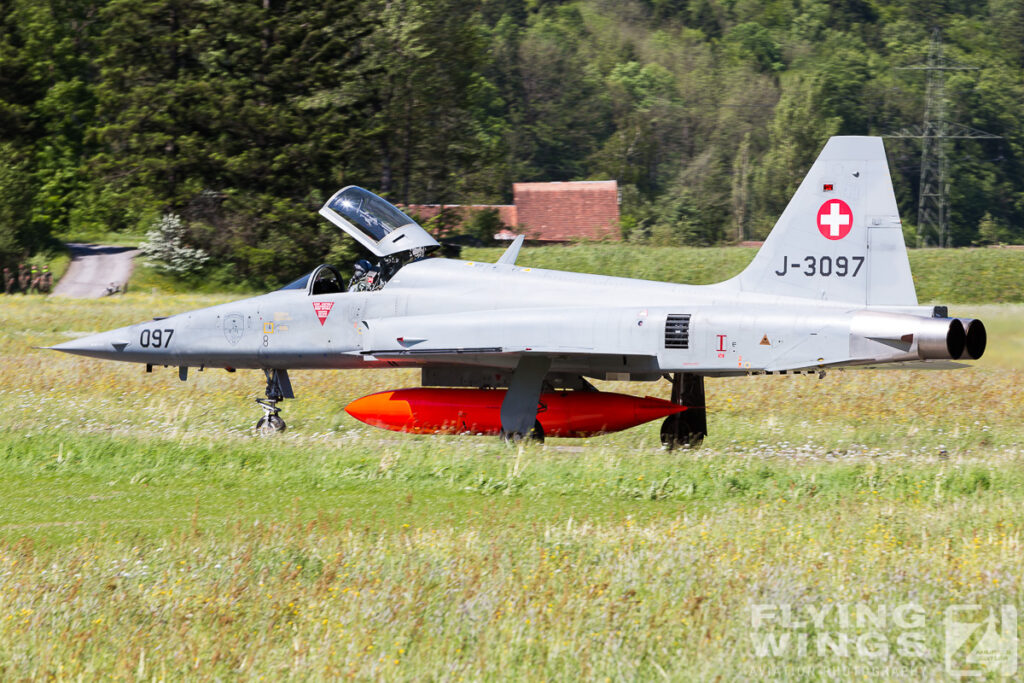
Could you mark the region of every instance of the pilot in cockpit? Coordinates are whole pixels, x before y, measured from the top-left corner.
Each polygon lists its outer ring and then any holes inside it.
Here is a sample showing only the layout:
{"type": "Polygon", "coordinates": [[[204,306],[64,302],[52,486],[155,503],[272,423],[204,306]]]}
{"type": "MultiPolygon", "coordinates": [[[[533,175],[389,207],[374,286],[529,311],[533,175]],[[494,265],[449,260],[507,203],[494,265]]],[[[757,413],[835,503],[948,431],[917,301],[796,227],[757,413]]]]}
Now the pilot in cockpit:
{"type": "Polygon", "coordinates": [[[348,286],[348,291],[365,291],[374,289],[378,285],[377,281],[379,277],[379,266],[376,266],[366,259],[359,259],[354,265],[353,270],[353,274],[348,286]]]}
{"type": "MultiPolygon", "coordinates": [[[[381,289],[397,272],[407,261],[395,256],[384,256],[381,261],[375,264],[366,259],[360,259],[353,265],[353,274],[348,286],[348,291],[352,292],[359,291],[372,291],[381,289]]],[[[409,261],[421,260],[427,256],[427,249],[420,247],[409,250],[409,261]]]]}

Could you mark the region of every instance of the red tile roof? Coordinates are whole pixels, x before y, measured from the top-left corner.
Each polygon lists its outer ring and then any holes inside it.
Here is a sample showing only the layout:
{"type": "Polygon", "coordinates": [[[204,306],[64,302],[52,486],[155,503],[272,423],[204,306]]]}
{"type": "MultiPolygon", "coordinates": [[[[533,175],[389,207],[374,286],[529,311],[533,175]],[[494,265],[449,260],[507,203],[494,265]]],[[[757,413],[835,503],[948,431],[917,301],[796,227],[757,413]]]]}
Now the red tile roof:
{"type": "Polygon", "coordinates": [[[529,239],[549,241],[563,241],[579,239],[619,239],[619,207],[617,181],[596,181],[536,183],[513,183],[514,201],[518,215],[519,224],[529,239]]]}
{"type": "Polygon", "coordinates": [[[529,240],[546,241],[569,241],[583,239],[620,239],[619,222],[619,204],[617,180],[537,183],[513,183],[514,205],[449,205],[427,204],[398,205],[404,210],[425,222],[435,217],[443,211],[455,213],[464,221],[470,212],[477,210],[496,209],[502,222],[515,232],[525,234],[529,240]]]}

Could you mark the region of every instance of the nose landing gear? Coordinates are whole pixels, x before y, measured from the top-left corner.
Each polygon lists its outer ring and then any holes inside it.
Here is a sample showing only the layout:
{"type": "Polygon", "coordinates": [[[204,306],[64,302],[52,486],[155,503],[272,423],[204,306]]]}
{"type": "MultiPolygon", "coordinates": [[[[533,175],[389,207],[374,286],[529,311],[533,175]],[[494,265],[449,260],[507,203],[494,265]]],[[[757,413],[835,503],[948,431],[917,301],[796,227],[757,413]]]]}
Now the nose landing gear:
{"type": "Polygon", "coordinates": [[[280,409],[276,407],[277,399],[256,399],[256,402],[261,405],[265,413],[264,417],[260,418],[256,425],[256,431],[261,435],[270,435],[276,433],[285,431],[286,427],[286,423],[279,415],[280,409]]]}
{"type": "Polygon", "coordinates": [[[285,431],[286,425],[283,419],[279,416],[280,410],[277,406],[278,402],[285,399],[293,399],[294,395],[286,369],[263,369],[267,380],[266,393],[267,399],[254,399],[264,411],[264,415],[257,423],[255,429],[260,435],[270,435],[285,431]]]}

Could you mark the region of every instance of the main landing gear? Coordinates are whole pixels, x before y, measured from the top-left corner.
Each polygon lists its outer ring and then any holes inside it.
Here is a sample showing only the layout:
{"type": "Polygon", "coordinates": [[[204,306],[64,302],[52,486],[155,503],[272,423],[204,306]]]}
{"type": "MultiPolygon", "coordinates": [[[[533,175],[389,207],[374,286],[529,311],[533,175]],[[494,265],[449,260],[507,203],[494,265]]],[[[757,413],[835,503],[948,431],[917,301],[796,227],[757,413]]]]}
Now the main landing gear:
{"type": "Polygon", "coordinates": [[[258,434],[269,435],[285,431],[286,425],[283,419],[279,416],[280,410],[276,405],[281,400],[294,398],[287,370],[270,369],[263,369],[267,380],[266,393],[266,399],[254,399],[264,410],[264,415],[257,423],[255,428],[258,434]]]}
{"type": "Polygon", "coordinates": [[[539,421],[535,421],[533,428],[524,434],[520,433],[509,433],[502,430],[499,435],[503,443],[508,444],[517,444],[524,441],[530,441],[540,444],[544,443],[545,436],[543,428],[539,421]]]}
{"type": "Polygon", "coordinates": [[[661,442],[668,451],[678,447],[695,449],[699,447],[707,433],[706,408],[703,376],[689,373],[676,373],[672,378],[672,389],[671,400],[674,404],[687,406],[687,410],[672,415],[666,418],[661,429],[661,442]]]}
{"type": "Polygon", "coordinates": [[[506,443],[518,443],[524,440],[531,440],[542,443],[544,439],[544,431],[537,419],[538,403],[543,387],[544,379],[551,365],[550,358],[543,356],[521,356],[509,382],[509,388],[505,395],[500,410],[501,428],[500,437],[506,443]]]}

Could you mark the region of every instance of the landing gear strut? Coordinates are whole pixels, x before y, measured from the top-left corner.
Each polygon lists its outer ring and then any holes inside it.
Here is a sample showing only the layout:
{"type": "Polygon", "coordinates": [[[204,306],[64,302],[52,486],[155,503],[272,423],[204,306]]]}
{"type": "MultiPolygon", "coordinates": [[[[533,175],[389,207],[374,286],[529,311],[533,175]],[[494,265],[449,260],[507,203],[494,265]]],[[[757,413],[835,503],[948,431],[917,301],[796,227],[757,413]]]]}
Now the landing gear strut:
{"type": "Polygon", "coordinates": [[[670,416],[664,420],[661,430],[661,442],[669,450],[679,447],[695,449],[699,447],[707,433],[706,408],[703,376],[689,373],[676,373],[672,378],[672,389],[671,400],[674,404],[687,406],[687,410],[670,416]]]}
{"type": "Polygon", "coordinates": [[[517,443],[525,439],[544,442],[544,431],[537,419],[538,403],[543,387],[544,379],[550,367],[551,362],[549,358],[542,356],[523,356],[519,360],[510,380],[508,390],[502,402],[500,411],[501,427],[501,438],[506,443],[517,443]]]}
{"type": "Polygon", "coordinates": [[[285,431],[286,425],[283,419],[279,416],[280,410],[277,406],[278,402],[287,398],[294,398],[294,396],[286,370],[272,369],[274,370],[263,369],[267,380],[266,393],[266,399],[254,399],[264,410],[264,416],[256,423],[256,432],[262,435],[269,435],[285,431]]]}

